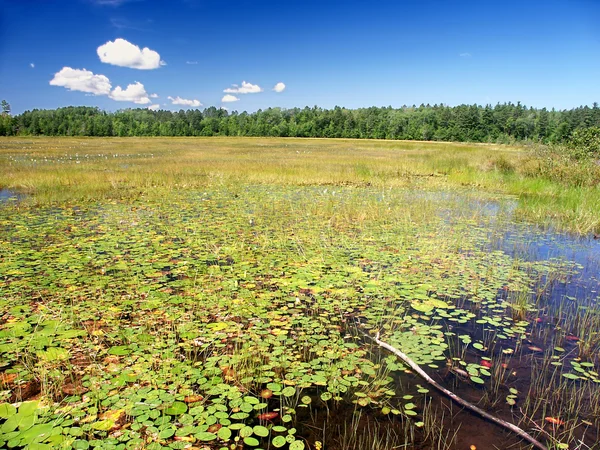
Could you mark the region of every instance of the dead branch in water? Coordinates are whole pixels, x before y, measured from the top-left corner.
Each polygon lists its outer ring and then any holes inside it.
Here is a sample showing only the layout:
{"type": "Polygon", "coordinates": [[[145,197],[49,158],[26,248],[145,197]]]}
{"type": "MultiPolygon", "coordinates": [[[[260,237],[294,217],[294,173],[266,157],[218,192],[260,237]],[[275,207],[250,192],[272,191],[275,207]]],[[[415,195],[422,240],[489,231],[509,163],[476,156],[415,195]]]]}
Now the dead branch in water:
{"type": "Polygon", "coordinates": [[[375,342],[381,347],[393,353],[418,374],[422,378],[439,391],[461,406],[474,412],[484,418],[511,431],[541,450],[547,450],[547,447],[538,441],[522,429],[491,414],[461,398],[438,383],[429,376],[421,367],[405,354],[396,348],[385,342],[379,339],[379,332],[375,338],[363,332],[363,334],[375,342]]]}

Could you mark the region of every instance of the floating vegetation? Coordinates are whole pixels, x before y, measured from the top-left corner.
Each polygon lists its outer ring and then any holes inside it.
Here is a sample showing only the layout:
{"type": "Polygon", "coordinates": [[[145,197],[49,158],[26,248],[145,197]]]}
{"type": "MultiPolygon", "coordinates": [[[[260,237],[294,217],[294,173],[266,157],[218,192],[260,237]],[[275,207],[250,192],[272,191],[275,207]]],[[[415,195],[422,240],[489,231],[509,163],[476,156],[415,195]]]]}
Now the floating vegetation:
{"type": "MultiPolygon", "coordinates": [[[[525,430],[550,448],[594,447],[600,427],[598,273],[594,258],[599,244],[541,230],[514,220],[514,198],[440,186],[398,185],[233,182],[215,177],[189,187],[147,187],[141,179],[128,180],[128,193],[138,187],[144,195],[36,202],[36,196],[0,207],[0,448],[148,448],[254,448],[315,449],[424,447],[429,448],[487,448],[495,442],[527,446],[479,419],[468,419],[427,387],[403,361],[366,339],[362,331],[376,335],[406,354],[442,386],[525,430]],[[473,438],[469,426],[489,430],[473,438]]],[[[66,152],[64,162],[82,157],[66,152]]]]}

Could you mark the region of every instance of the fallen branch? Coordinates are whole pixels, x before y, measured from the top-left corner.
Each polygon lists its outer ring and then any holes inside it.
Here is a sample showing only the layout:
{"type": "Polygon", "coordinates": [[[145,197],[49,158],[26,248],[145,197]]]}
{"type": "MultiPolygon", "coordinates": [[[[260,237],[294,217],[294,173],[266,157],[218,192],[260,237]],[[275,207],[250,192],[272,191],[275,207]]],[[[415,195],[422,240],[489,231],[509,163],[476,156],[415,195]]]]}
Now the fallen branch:
{"type": "Polygon", "coordinates": [[[505,421],[492,415],[480,408],[466,401],[433,380],[421,367],[405,354],[396,348],[385,342],[379,339],[379,332],[375,338],[363,332],[363,334],[377,343],[381,347],[389,351],[398,357],[421,377],[435,388],[458,404],[476,413],[482,417],[503,427],[511,431],[541,450],[547,450],[547,447],[523,430],[515,425],[505,421]]]}

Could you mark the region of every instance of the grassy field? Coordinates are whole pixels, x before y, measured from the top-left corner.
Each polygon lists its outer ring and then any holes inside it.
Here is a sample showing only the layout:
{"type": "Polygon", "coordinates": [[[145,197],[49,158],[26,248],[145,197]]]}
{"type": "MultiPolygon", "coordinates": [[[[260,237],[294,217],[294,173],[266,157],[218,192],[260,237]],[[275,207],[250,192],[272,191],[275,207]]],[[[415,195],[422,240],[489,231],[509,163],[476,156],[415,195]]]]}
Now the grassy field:
{"type": "Polygon", "coordinates": [[[558,161],[551,157],[540,157],[523,148],[491,145],[357,140],[237,138],[99,139],[71,138],[7,138],[0,141],[0,187],[35,194],[33,201],[44,203],[69,200],[131,199],[146,195],[164,196],[166,192],[199,189],[208,186],[249,184],[302,186],[309,185],[369,186],[384,188],[416,186],[420,189],[468,189],[518,196],[520,216],[535,222],[579,233],[600,231],[600,218],[597,213],[600,209],[600,169],[585,170],[568,161],[558,161]]]}
{"type": "Polygon", "coordinates": [[[243,138],[85,139],[9,138],[0,140],[0,187],[23,195],[0,205],[0,448],[215,449],[268,448],[301,449],[486,448],[529,448],[513,436],[452,406],[397,360],[364,337],[378,333],[421,365],[439,382],[504,419],[520,425],[551,448],[596,448],[600,429],[600,396],[598,366],[600,327],[594,241],[556,232],[589,233],[600,228],[599,201],[593,166],[568,170],[558,161],[517,147],[389,141],[243,138]],[[580,259],[568,259],[573,248],[580,259]]]}

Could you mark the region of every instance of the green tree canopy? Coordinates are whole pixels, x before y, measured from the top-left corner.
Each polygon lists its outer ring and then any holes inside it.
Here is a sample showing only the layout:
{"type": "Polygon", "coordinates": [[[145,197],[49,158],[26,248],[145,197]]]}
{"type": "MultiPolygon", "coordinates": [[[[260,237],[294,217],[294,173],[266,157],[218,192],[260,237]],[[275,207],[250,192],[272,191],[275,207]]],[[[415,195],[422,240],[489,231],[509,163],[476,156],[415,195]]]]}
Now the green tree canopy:
{"type": "Polygon", "coordinates": [[[10,105],[3,101],[3,118],[0,127],[0,135],[97,136],[274,136],[391,139],[485,142],[507,143],[529,141],[548,143],[580,142],[589,147],[594,140],[594,130],[587,133],[580,131],[600,128],[600,109],[597,104],[562,111],[528,108],[520,103],[508,103],[493,105],[460,105],[452,107],[441,105],[404,106],[400,108],[380,107],[349,109],[337,106],[331,110],[314,107],[285,109],[271,108],[250,113],[229,112],[212,106],[204,110],[156,111],[145,109],[127,109],[109,113],[94,107],[70,107],[53,110],[32,110],[13,117],[9,117],[10,105]]]}

